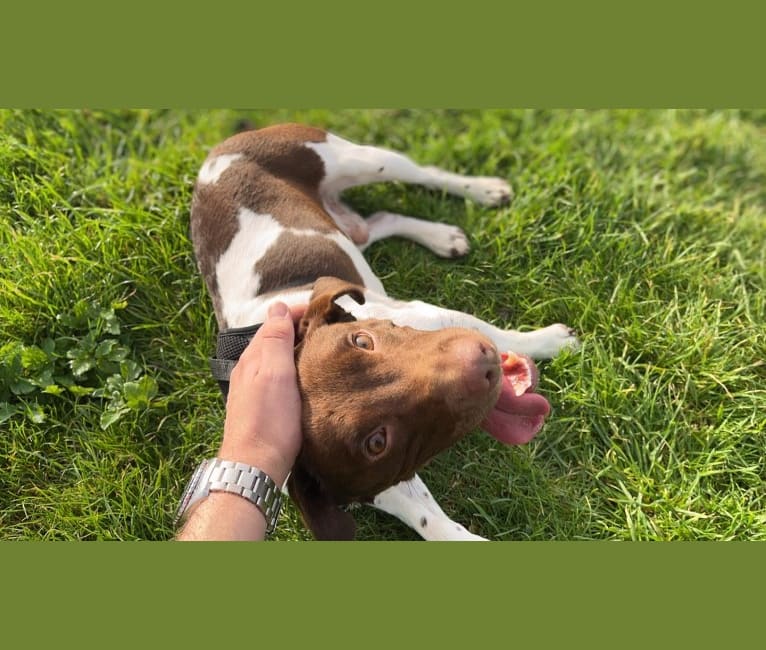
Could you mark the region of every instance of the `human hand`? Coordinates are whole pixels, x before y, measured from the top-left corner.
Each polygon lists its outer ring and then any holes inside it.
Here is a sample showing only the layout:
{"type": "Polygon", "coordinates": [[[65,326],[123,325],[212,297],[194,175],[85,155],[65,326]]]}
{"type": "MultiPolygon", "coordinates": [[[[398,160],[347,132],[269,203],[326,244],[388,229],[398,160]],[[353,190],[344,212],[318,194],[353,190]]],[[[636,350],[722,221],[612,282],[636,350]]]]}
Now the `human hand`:
{"type": "Polygon", "coordinates": [[[279,485],[283,484],[293,465],[301,446],[301,406],[294,355],[295,322],[299,321],[305,311],[305,306],[289,308],[284,303],[275,303],[270,306],[266,320],[243,353],[231,374],[223,439],[218,458],[247,463],[262,469],[279,485]]]}

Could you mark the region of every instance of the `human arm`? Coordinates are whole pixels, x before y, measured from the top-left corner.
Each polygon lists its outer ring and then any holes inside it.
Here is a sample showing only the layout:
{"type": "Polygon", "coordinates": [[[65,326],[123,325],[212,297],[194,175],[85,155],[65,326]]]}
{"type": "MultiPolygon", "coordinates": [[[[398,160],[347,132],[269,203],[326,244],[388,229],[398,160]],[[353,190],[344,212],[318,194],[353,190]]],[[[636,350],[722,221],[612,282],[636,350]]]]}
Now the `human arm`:
{"type": "MultiPolygon", "coordinates": [[[[301,407],[294,358],[294,320],[299,320],[305,308],[294,307],[291,313],[283,303],[275,303],[269,310],[268,317],[241,356],[231,375],[223,439],[217,457],[254,466],[267,473],[279,488],[284,484],[300,449],[301,441],[300,419],[301,407]]],[[[237,495],[224,492],[214,492],[193,507],[176,539],[181,541],[204,540],[264,540],[266,528],[265,517],[254,504],[237,495]]]]}

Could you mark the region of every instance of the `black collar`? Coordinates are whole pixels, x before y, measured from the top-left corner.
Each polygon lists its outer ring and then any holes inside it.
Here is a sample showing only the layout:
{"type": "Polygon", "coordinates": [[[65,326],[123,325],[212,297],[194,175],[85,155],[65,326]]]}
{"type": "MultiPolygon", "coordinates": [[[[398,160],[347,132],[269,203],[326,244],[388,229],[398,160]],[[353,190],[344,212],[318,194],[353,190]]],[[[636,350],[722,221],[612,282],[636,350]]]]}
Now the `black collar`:
{"type": "Polygon", "coordinates": [[[213,376],[217,381],[225,399],[228,395],[229,381],[231,373],[238,360],[262,324],[262,323],[246,327],[226,329],[218,332],[216,347],[216,356],[210,359],[210,365],[213,376]]]}

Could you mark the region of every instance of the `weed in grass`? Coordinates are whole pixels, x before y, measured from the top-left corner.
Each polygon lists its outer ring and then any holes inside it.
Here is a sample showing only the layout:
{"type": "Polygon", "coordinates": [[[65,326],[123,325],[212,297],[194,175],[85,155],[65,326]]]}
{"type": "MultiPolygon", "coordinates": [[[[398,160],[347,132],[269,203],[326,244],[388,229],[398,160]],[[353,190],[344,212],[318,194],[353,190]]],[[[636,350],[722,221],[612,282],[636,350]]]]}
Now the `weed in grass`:
{"type": "Polygon", "coordinates": [[[47,421],[46,408],[54,399],[70,394],[76,398],[91,397],[102,399],[101,428],[107,429],[130,411],[161,406],[163,400],[155,400],[158,385],[153,378],[144,374],[142,367],[128,357],[130,350],[129,345],[119,339],[121,329],[115,310],[125,308],[126,302],[115,303],[106,309],[97,304],[80,301],[73,306],[72,313],[60,315],[57,320],[65,333],[55,338],[44,338],[40,345],[25,345],[19,341],[12,341],[0,348],[0,423],[15,415],[24,416],[34,424],[43,424],[47,421]]]}

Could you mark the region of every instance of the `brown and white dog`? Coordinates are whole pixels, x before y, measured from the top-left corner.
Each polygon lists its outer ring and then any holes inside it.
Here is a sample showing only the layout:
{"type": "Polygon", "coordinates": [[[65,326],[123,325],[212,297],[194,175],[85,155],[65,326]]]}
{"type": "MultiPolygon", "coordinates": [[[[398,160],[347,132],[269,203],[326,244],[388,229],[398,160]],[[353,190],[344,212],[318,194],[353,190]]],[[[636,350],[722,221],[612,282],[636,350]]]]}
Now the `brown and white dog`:
{"type": "Polygon", "coordinates": [[[505,375],[501,370],[499,352],[509,351],[535,358],[549,358],[578,343],[573,331],[561,323],[526,333],[500,329],[469,315],[417,301],[402,302],[390,298],[360,252],[374,242],[393,235],[412,239],[443,258],[466,255],[470,245],[461,228],[381,211],[363,219],[339,199],[342,192],[350,187],[384,181],[415,183],[472,199],[486,205],[501,205],[511,198],[509,183],[499,178],[464,176],[416,164],[401,154],[375,147],[358,145],[316,128],[287,124],[237,134],[214,148],[200,169],[194,192],[191,215],[191,234],[200,271],[205,280],[221,331],[262,323],[271,303],[278,300],[291,305],[310,304],[299,328],[296,358],[302,402],[303,447],[286,486],[309,528],[318,539],[347,539],[354,536],[354,519],[341,505],[363,501],[397,517],[429,540],[481,539],[445,515],[416,473],[432,457],[480,425],[504,444],[527,443],[539,431],[550,408],[545,398],[535,392],[536,370],[530,359],[505,375]],[[511,387],[516,380],[526,381],[530,388],[519,396],[511,387]]]}

